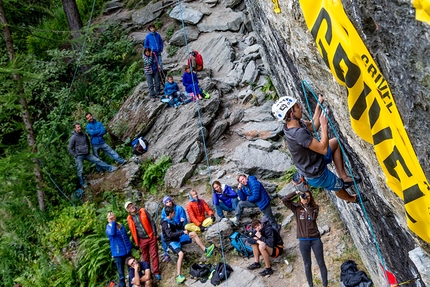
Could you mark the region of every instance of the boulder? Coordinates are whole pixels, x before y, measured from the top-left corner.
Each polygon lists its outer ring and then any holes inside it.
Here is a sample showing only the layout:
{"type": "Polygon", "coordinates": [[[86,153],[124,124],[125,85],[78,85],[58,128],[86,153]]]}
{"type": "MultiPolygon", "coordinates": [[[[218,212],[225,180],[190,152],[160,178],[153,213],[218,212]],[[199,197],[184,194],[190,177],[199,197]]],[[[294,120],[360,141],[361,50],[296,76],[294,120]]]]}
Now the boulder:
{"type": "Polygon", "coordinates": [[[138,45],[138,44],[142,45],[147,34],[148,33],[140,32],[133,32],[129,34],[128,38],[136,45],[138,45]]]}
{"type": "Polygon", "coordinates": [[[194,164],[198,163],[203,159],[205,154],[202,142],[198,141],[196,141],[190,148],[190,149],[186,157],[189,163],[194,164]]]}
{"type": "Polygon", "coordinates": [[[227,250],[233,248],[231,247],[229,237],[233,232],[232,225],[234,224],[229,220],[225,218],[219,222],[214,224],[207,229],[205,237],[208,242],[213,243],[218,246],[220,245],[220,233],[222,238],[223,246],[227,250]]]}
{"type": "Polygon", "coordinates": [[[206,17],[197,25],[198,29],[202,32],[227,31],[238,31],[246,16],[241,12],[235,12],[229,8],[224,9],[219,9],[213,12],[210,16],[206,17]],[[219,20],[222,19],[222,21],[219,20]]]}
{"type": "Polygon", "coordinates": [[[284,187],[278,192],[278,197],[283,197],[291,193],[295,193],[296,191],[297,190],[292,182],[291,182],[284,187]]]}
{"type": "Polygon", "coordinates": [[[257,176],[257,178],[274,178],[283,175],[285,171],[291,167],[292,163],[290,157],[285,153],[283,153],[277,150],[273,150],[272,152],[268,152],[258,149],[250,147],[248,142],[246,142],[236,148],[231,158],[235,163],[240,171],[245,173],[257,176]]]}
{"type": "Polygon", "coordinates": [[[217,121],[211,130],[207,144],[209,146],[213,145],[215,143],[228,127],[228,122],[224,120],[221,120],[217,121]]]}
{"type": "Polygon", "coordinates": [[[183,186],[187,180],[191,177],[196,167],[196,166],[188,162],[183,162],[170,166],[166,172],[164,180],[164,185],[167,187],[175,188],[179,188],[183,186]]]}
{"type": "Polygon", "coordinates": [[[242,119],[244,115],[244,109],[238,108],[240,109],[235,109],[230,116],[230,119],[229,126],[232,126],[240,122],[242,119]]]}
{"type": "Polygon", "coordinates": [[[254,148],[259,149],[263,151],[270,152],[273,150],[273,145],[268,141],[260,139],[258,139],[258,140],[250,142],[249,141],[249,146],[250,148],[254,148]]]}
{"type": "Polygon", "coordinates": [[[124,5],[118,0],[114,0],[105,4],[105,9],[103,13],[103,14],[107,15],[115,12],[123,8],[124,5]]]}
{"type": "Polygon", "coordinates": [[[240,128],[236,130],[237,134],[249,140],[264,139],[276,139],[283,129],[282,123],[272,121],[270,122],[250,122],[246,124],[240,128]]]}
{"type": "Polygon", "coordinates": [[[181,47],[186,45],[186,42],[184,36],[184,29],[186,34],[187,43],[191,42],[197,39],[200,33],[200,31],[194,26],[185,26],[185,28],[176,31],[174,33],[169,41],[171,45],[179,46],[181,47]]]}
{"type": "Polygon", "coordinates": [[[244,69],[244,65],[243,63],[239,63],[235,68],[228,73],[226,77],[221,79],[223,82],[233,87],[235,87],[239,84],[243,77],[244,69]]]}
{"type": "Polygon", "coordinates": [[[141,25],[145,25],[155,20],[155,19],[160,17],[163,12],[163,8],[162,10],[161,8],[164,2],[161,1],[153,3],[151,1],[148,5],[141,9],[135,11],[132,15],[132,19],[134,23],[141,25]]]}
{"type": "Polygon", "coordinates": [[[427,285],[425,286],[430,286],[430,256],[420,247],[418,247],[408,252],[409,257],[413,262],[420,273],[422,281],[427,285]]]}
{"type": "MultiPolygon", "coordinates": [[[[170,17],[179,21],[184,21],[184,23],[195,25],[200,22],[204,14],[201,12],[197,10],[192,8],[185,4],[182,4],[182,12],[180,5],[175,6],[171,11],[169,14],[170,17]]],[[[158,2],[156,3],[160,3],[162,2],[158,2]]]]}
{"type": "Polygon", "coordinates": [[[242,79],[241,83],[254,83],[256,80],[258,76],[259,72],[257,68],[256,67],[255,61],[251,60],[246,66],[242,79]]]}
{"type": "MultiPolygon", "coordinates": [[[[264,122],[273,121],[274,119],[271,113],[273,102],[275,101],[271,100],[266,102],[261,102],[264,103],[260,106],[252,107],[244,111],[244,116],[242,120],[242,122],[248,123],[249,122],[264,122]]],[[[278,123],[280,124],[282,129],[282,125],[282,124],[278,123]]]]}
{"type": "Polygon", "coordinates": [[[256,44],[251,46],[250,46],[245,49],[244,52],[245,55],[256,53],[258,53],[260,48],[260,45],[256,44]]]}

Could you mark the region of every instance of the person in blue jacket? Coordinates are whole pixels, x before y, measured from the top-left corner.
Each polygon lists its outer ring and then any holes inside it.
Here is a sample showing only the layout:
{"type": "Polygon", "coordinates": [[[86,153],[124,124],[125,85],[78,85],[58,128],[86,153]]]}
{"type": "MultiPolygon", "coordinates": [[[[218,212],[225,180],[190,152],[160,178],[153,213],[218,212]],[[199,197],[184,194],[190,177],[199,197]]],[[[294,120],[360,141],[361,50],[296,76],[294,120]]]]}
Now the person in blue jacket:
{"type": "MultiPolygon", "coordinates": [[[[100,158],[98,151],[101,150],[105,152],[105,154],[114,160],[119,164],[122,165],[126,163],[126,160],[120,157],[105,141],[103,137],[106,133],[106,131],[102,123],[93,118],[92,114],[88,112],[85,117],[88,121],[86,128],[87,131],[90,136],[92,145],[93,152],[94,156],[100,158]]],[[[101,173],[101,168],[97,165],[97,170],[101,173]]]]}
{"type": "Polygon", "coordinates": [[[239,183],[238,188],[238,193],[240,200],[237,206],[235,214],[235,218],[229,219],[235,223],[238,223],[242,215],[244,208],[258,207],[263,213],[266,218],[274,228],[278,230],[278,225],[272,213],[270,205],[270,198],[268,194],[263,185],[259,182],[255,176],[248,176],[241,174],[237,179],[239,183]]]}
{"type": "Polygon", "coordinates": [[[167,101],[168,99],[168,103],[170,107],[174,107],[176,108],[182,103],[179,99],[183,97],[183,93],[181,93],[178,85],[174,80],[172,76],[167,76],[165,85],[164,86],[164,96],[167,101]]]}
{"type": "Polygon", "coordinates": [[[159,64],[162,70],[162,57],[161,53],[163,52],[164,46],[163,41],[160,34],[157,32],[155,27],[152,23],[148,28],[149,32],[146,36],[144,42],[144,48],[149,48],[156,54],[159,64]]]}
{"type": "MultiPolygon", "coordinates": [[[[165,209],[167,206],[171,206],[174,210],[175,211],[175,215],[172,220],[175,224],[176,226],[182,230],[184,230],[184,228],[187,223],[187,218],[186,213],[183,207],[180,206],[173,203],[172,199],[168,196],[164,196],[163,200],[164,208],[162,209],[161,216],[161,221],[165,220],[167,217],[167,213],[166,215],[165,209]]],[[[169,262],[170,260],[170,256],[168,253],[168,246],[164,240],[163,234],[161,234],[161,238],[162,246],[164,251],[164,255],[163,262],[169,262]]]]}
{"type": "Polygon", "coordinates": [[[184,67],[184,72],[182,78],[182,83],[187,93],[194,93],[194,94],[198,100],[202,99],[201,95],[203,92],[200,88],[198,84],[198,80],[197,75],[196,73],[190,71],[190,67],[186,64],[184,67]]]}
{"type": "Polygon", "coordinates": [[[106,227],[106,234],[109,239],[111,252],[113,257],[118,271],[119,281],[119,287],[125,287],[125,281],[124,266],[126,262],[127,257],[131,256],[132,245],[126,231],[124,226],[122,224],[118,223],[115,215],[111,210],[107,216],[108,223],[106,227]]]}
{"type": "Polygon", "coordinates": [[[218,181],[214,181],[212,185],[213,189],[213,194],[212,201],[216,209],[217,214],[220,219],[224,218],[223,211],[235,211],[238,204],[238,198],[237,200],[238,195],[231,187],[225,184],[222,184],[218,181]]]}

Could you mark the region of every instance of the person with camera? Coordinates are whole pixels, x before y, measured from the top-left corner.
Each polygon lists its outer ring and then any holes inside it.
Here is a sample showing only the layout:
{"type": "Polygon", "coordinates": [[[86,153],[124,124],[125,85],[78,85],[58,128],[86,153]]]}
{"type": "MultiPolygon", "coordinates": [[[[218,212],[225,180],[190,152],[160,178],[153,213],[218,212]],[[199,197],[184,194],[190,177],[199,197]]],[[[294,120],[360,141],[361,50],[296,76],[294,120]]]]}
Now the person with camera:
{"type": "Polygon", "coordinates": [[[305,272],[309,287],[313,287],[311,260],[311,250],[313,251],[320,270],[323,287],[328,287],[327,270],[324,259],[323,249],[323,245],[316,221],[319,213],[319,207],[315,202],[314,198],[311,191],[307,190],[308,191],[299,191],[291,193],[282,198],[283,203],[290,209],[291,209],[295,216],[297,227],[297,237],[299,240],[299,248],[304,262],[305,272]],[[292,199],[299,193],[299,200],[296,204],[292,199]]]}
{"type": "Polygon", "coordinates": [[[107,217],[108,223],[106,227],[106,235],[108,236],[110,243],[111,254],[114,259],[118,272],[119,281],[119,287],[125,287],[125,281],[124,266],[126,262],[126,258],[130,256],[131,254],[132,245],[126,231],[124,226],[117,221],[115,214],[111,211],[109,211],[107,217]]]}

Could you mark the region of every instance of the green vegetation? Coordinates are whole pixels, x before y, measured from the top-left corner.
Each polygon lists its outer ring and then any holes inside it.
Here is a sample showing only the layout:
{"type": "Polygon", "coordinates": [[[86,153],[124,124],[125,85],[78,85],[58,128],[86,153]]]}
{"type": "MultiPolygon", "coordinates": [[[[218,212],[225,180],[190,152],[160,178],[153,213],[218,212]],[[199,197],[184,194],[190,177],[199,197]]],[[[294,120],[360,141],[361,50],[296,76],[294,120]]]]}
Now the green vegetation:
{"type": "Polygon", "coordinates": [[[171,158],[164,155],[154,163],[151,159],[146,160],[141,166],[141,168],[144,172],[142,178],[143,182],[142,183],[142,187],[149,191],[152,194],[157,194],[159,190],[163,187],[164,183],[164,177],[167,170],[172,164],[171,158]]]}
{"type": "Polygon", "coordinates": [[[168,57],[173,57],[175,54],[176,56],[176,54],[180,48],[180,47],[173,45],[169,45],[167,48],[168,53],[168,57]]]}
{"type": "Polygon", "coordinates": [[[154,25],[156,29],[157,30],[161,29],[163,25],[163,22],[158,18],[157,17],[154,23],[154,25]]]}
{"type": "Polygon", "coordinates": [[[266,78],[267,79],[267,83],[262,87],[262,91],[265,93],[267,101],[268,100],[276,100],[278,99],[278,95],[271,79],[268,75],[266,78]]]}
{"type": "Polygon", "coordinates": [[[170,40],[174,33],[177,27],[175,26],[177,25],[171,25],[166,31],[166,36],[167,40],[170,40]]]}

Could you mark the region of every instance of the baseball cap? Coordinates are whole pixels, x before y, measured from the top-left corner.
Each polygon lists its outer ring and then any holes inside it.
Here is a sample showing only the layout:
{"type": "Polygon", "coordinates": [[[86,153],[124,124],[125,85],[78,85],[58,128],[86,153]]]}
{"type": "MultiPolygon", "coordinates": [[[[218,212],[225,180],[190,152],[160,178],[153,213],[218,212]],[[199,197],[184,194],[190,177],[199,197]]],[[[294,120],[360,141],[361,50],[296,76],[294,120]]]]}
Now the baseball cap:
{"type": "Polygon", "coordinates": [[[127,211],[127,209],[128,205],[133,203],[131,201],[127,201],[124,206],[127,211]]]}

